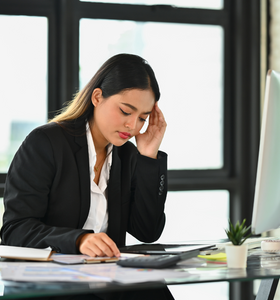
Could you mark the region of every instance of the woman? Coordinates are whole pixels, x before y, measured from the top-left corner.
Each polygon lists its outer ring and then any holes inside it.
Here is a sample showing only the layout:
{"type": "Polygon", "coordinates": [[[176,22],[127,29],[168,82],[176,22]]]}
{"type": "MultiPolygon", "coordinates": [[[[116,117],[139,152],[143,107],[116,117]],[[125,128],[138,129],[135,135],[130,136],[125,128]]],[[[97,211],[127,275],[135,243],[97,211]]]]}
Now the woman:
{"type": "Polygon", "coordinates": [[[47,124],[32,131],[23,143],[14,158],[7,175],[4,197],[5,210],[1,232],[2,243],[8,245],[44,248],[51,247],[55,252],[70,253],[81,253],[93,256],[120,256],[119,247],[125,245],[125,236],[127,231],[142,242],[153,242],[160,237],[165,223],[164,206],[167,189],[166,175],[167,171],[167,155],[158,150],[165,132],[166,124],[164,117],[157,104],[160,96],[159,88],[153,71],[147,62],[137,55],[119,54],[107,60],[83,90],[79,92],[66,109],[47,124]],[[141,135],[140,131],[149,116],[149,123],[146,131],[141,135]],[[127,140],[135,136],[137,148],[127,140]]]}

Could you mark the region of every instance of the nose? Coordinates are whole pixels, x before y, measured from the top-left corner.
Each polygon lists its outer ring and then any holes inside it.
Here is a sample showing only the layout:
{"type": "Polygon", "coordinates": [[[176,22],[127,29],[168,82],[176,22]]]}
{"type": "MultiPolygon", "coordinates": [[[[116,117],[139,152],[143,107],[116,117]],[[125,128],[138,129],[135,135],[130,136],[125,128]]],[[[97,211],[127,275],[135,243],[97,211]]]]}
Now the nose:
{"type": "Polygon", "coordinates": [[[137,117],[131,117],[126,121],[125,126],[125,127],[131,129],[129,130],[134,130],[136,127],[137,121],[137,117]]]}

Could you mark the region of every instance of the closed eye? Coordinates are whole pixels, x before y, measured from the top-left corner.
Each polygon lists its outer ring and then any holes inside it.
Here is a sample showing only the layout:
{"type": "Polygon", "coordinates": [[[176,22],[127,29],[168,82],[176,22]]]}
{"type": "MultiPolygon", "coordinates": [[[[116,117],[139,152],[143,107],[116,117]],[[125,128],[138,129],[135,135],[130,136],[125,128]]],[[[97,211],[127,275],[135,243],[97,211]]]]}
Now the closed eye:
{"type": "Polygon", "coordinates": [[[120,108],[120,111],[126,116],[132,115],[131,114],[124,111],[120,108]]]}
{"type": "Polygon", "coordinates": [[[146,122],[146,119],[139,117],[140,121],[142,122],[146,122]]]}
{"type": "MultiPolygon", "coordinates": [[[[123,114],[126,116],[132,115],[130,114],[132,113],[128,113],[126,112],[120,108],[120,110],[122,113],[123,114]]],[[[146,122],[146,119],[139,117],[140,122],[146,122]]]]}

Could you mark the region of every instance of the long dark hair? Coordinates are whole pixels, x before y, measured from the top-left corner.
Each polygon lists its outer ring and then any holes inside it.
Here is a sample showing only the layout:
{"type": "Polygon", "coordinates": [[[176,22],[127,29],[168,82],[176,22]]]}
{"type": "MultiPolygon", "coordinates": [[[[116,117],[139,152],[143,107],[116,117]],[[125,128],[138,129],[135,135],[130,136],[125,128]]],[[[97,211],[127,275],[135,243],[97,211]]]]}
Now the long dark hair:
{"type": "Polygon", "coordinates": [[[144,90],[151,89],[153,92],[155,97],[155,101],[158,101],[160,97],[160,93],[158,84],[154,72],[149,64],[144,59],[139,56],[130,54],[119,54],[112,57],[105,62],[96,73],[89,82],[60,113],[49,122],[56,122],[66,127],[69,122],[77,119],[82,120],[83,125],[93,117],[93,111],[94,107],[91,101],[91,96],[94,89],[99,88],[102,90],[102,96],[106,98],[119,93],[125,90],[134,89],[139,89],[144,90]]]}

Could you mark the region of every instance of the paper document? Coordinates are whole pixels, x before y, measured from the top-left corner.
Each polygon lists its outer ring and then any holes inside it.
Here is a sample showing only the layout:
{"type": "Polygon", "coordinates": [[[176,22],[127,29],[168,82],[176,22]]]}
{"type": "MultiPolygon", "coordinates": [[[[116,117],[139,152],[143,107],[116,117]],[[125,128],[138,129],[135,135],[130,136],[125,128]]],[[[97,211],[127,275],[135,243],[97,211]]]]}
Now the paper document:
{"type": "Polygon", "coordinates": [[[41,249],[25,247],[9,246],[4,245],[0,245],[0,257],[4,258],[17,259],[27,260],[42,261],[48,261],[52,250],[51,248],[41,249]]]}
{"type": "Polygon", "coordinates": [[[76,254],[78,255],[73,254],[73,255],[62,254],[58,254],[54,253],[53,255],[52,253],[51,259],[52,261],[57,263],[70,265],[73,264],[87,264],[91,263],[91,264],[95,263],[108,262],[114,262],[118,260],[118,258],[116,257],[91,257],[86,255],[80,254],[82,255],[76,254]]]}
{"type": "Polygon", "coordinates": [[[8,280],[30,282],[95,282],[93,281],[104,282],[137,283],[152,281],[160,281],[169,283],[195,275],[190,275],[188,271],[172,269],[163,269],[159,270],[153,269],[131,268],[125,268],[118,266],[115,263],[97,264],[66,265],[61,265],[50,262],[28,262],[30,263],[22,262],[18,263],[10,262],[4,263],[0,263],[2,280],[8,280]]]}
{"type": "Polygon", "coordinates": [[[92,257],[87,255],[81,254],[67,254],[53,253],[50,259],[55,262],[61,264],[69,265],[84,264],[90,264],[114,262],[118,261],[120,259],[125,259],[137,256],[142,256],[141,254],[121,253],[121,255],[118,259],[118,257],[106,257],[108,256],[102,257],[98,256],[96,257],[92,257]]]}
{"type": "Polygon", "coordinates": [[[80,254],[61,254],[53,253],[50,258],[53,262],[63,264],[69,265],[80,264],[85,264],[104,263],[115,262],[119,260],[120,259],[125,259],[137,256],[141,256],[140,255],[125,253],[121,253],[121,257],[117,258],[118,257],[91,257],[86,255],[80,254]]]}
{"type": "Polygon", "coordinates": [[[30,263],[22,262],[18,263],[10,262],[5,263],[0,263],[2,281],[3,279],[8,280],[30,282],[91,282],[95,281],[102,282],[108,282],[112,281],[110,277],[106,276],[107,274],[102,273],[96,274],[92,269],[90,265],[86,265],[64,266],[50,262],[28,262],[30,263]]]}

